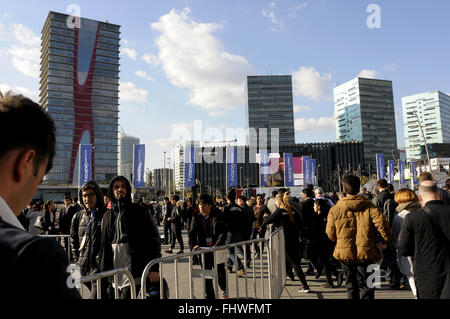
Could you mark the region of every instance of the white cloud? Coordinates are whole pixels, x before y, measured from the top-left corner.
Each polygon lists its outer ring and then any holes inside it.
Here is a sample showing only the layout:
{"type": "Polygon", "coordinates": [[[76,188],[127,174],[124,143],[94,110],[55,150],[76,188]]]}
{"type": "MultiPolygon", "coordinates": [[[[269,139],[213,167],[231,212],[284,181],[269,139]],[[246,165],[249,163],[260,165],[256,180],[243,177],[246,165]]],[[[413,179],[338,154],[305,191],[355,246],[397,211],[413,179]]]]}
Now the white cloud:
{"type": "Polygon", "coordinates": [[[209,23],[200,23],[193,20],[189,17],[190,9],[186,8],[178,13],[174,8],[168,14],[161,16],[158,22],[150,24],[152,28],[162,34],[154,41],[159,50],[158,58],[168,80],[175,86],[189,90],[189,104],[210,110],[218,109],[232,109],[245,105],[246,94],[245,89],[246,75],[252,73],[252,69],[244,57],[226,52],[223,45],[217,37],[213,36],[213,32],[221,28],[219,24],[209,23]]]}
{"type": "Polygon", "coordinates": [[[211,111],[210,113],[209,111],[209,116],[214,117],[220,117],[225,115],[225,111],[211,111]]]}
{"type": "Polygon", "coordinates": [[[143,89],[136,88],[134,84],[131,82],[119,82],[119,97],[122,103],[123,102],[135,102],[142,103],[147,102],[148,98],[148,91],[147,91],[143,89]]]}
{"type": "Polygon", "coordinates": [[[160,65],[160,61],[159,61],[158,57],[151,53],[146,53],[140,58],[150,65],[155,66],[156,66],[160,65]]]}
{"type": "Polygon", "coordinates": [[[269,28],[270,31],[277,32],[282,30],[285,28],[285,24],[277,18],[274,9],[276,8],[276,4],[275,2],[271,2],[268,7],[269,8],[264,8],[262,11],[262,15],[270,20],[273,27],[269,28]]]}
{"type": "Polygon", "coordinates": [[[193,130],[194,128],[194,122],[178,122],[180,123],[175,123],[171,125],[171,130],[184,130],[182,129],[193,130]]]}
{"type": "Polygon", "coordinates": [[[136,51],[136,50],[129,48],[122,48],[120,53],[121,55],[123,54],[127,56],[131,59],[135,61],[136,61],[138,54],[136,51]]]}
{"type": "Polygon", "coordinates": [[[154,79],[150,76],[144,71],[143,70],[139,70],[135,72],[136,76],[137,76],[144,79],[154,82],[156,82],[155,79],[154,79]]]}
{"type": "Polygon", "coordinates": [[[372,70],[364,69],[359,73],[358,77],[365,78],[372,78],[372,79],[376,77],[377,73],[375,70],[372,70]]]}
{"type": "Polygon", "coordinates": [[[0,91],[3,93],[7,93],[5,92],[11,91],[16,94],[21,94],[26,97],[36,102],[39,102],[38,96],[38,92],[32,90],[28,88],[24,87],[17,86],[13,87],[5,83],[0,83],[0,91]]]}
{"type": "Polygon", "coordinates": [[[297,18],[297,12],[301,11],[302,10],[308,6],[308,2],[307,4],[306,2],[295,6],[288,9],[288,17],[291,18],[297,18]]]}
{"type": "MultiPolygon", "coordinates": [[[[0,42],[4,42],[6,49],[0,51],[0,54],[9,57],[14,68],[25,75],[34,78],[39,78],[40,58],[40,38],[34,34],[32,30],[22,24],[12,23],[4,23],[0,20],[0,42]]],[[[1,18],[5,18],[4,14],[1,18]]]]}
{"type": "Polygon", "coordinates": [[[321,117],[319,118],[311,118],[307,119],[305,118],[301,118],[295,119],[294,126],[295,124],[295,131],[324,131],[335,130],[335,118],[333,117],[321,117]]]}
{"type": "Polygon", "coordinates": [[[177,144],[183,141],[179,140],[178,140],[171,138],[160,138],[155,140],[154,139],[153,143],[158,145],[162,148],[166,148],[174,144],[177,144]]]}
{"type": "Polygon", "coordinates": [[[300,67],[298,71],[293,72],[293,88],[295,96],[302,95],[310,99],[317,100],[331,100],[331,87],[330,89],[331,74],[321,74],[312,67],[300,67]]]}
{"type": "Polygon", "coordinates": [[[307,106],[295,106],[293,107],[294,113],[305,112],[310,112],[311,110],[311,108],[307,106]]]}

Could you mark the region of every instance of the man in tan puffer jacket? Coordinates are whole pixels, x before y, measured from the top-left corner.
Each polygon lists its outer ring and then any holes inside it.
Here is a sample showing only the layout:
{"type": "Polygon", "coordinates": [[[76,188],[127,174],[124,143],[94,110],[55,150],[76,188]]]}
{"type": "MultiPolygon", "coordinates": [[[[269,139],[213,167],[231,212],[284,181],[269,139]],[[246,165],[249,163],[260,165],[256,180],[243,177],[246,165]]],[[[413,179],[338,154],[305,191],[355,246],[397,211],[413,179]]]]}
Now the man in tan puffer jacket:
{"type": "Polygon", "coordinates": [[[388,222],[380,211],[370,201],[358,196],[357,197],[360,187],[360,178],[354,175],[348,175],[343,178],[344,191],[348,195],[337,202],[335,206],[330,209],[327,220],[326,232],[329,238],[336,243],[333,257],[341,262],[346,278],[347,295],[349,299],[374,299],[374,289],[367,286],[367,279],[371,272],[367,273],[367,268],[370,264],[374,264],[381,259],[381,254],[378,248],[382,246],[375,241],[377,230],[384,240],[388,243],[392,240],[392,232],[388,222]]]}

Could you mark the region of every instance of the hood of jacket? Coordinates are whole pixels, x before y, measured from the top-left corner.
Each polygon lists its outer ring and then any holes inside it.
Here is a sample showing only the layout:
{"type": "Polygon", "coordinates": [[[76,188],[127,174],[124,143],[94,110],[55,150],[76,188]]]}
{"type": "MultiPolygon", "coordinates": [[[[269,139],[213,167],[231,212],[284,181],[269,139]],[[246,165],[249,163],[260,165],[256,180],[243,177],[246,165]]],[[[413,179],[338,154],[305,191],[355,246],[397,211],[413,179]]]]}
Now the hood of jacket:
{"type": "Polygon", "coordinates": [[[132,192],[130,183],[126,177],[122,176],[118,176],[114,177],[111,181],[108,188],[108,195],[110,199],[112,204],[118,204],[113,191],[113,183],[119,180],[125,183],[126,187],[126,195],[123,201],[124,204],[131,204],[132,202],[131,192],[132,192]]]}
{"type": "Polygon", "coordinates": [[[79,197],[81,204],[82,208],[86,210],[87,212],[87,208],[84,203],[82,195],[82,191],[85,187],[90,186],[88,187],[92,188],[95,193],[96,197],[96,209],[100,211],[106,210],[105,209],[104,198],[103,193],[99,185],[94,181],[88,181],[81,187],[79,193],[79,197]]]}
{"type": "Polygon", "coordinates": [[[397,213],[398,212],[402,212],[404,210],[408,210],[409,212],[413,212],[421,209],[422,207],[420,203],[421,202],[415,201],[409,201],[411,202],[407,202],[399,204],[396,208],[397,213]]]}
{"type": "Polygon", "coordinates": [[[373,203],[372,202],[361,197],[356,195],[347,195],[347,196],[339,200],[337,204],[336,205],[345,209],[348,211],[357,212],[366,210],[368,208],[374,207],[373,203]]]}

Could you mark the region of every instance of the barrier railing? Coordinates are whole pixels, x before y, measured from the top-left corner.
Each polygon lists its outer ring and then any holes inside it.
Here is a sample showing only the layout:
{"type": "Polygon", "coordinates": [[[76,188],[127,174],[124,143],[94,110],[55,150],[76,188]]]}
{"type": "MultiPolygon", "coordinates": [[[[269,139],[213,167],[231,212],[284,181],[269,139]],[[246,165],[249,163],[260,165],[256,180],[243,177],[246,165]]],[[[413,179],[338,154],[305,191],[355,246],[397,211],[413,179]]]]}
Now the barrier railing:
{"type": "MultiPolygon", "coordinates": [[[[88,276],[82,277],[81,276],[80,283],[91,283],[96,282],[97,295],[97,299],[101,299],[102,295],[102,289],[101,283],[102,285],[102,279],[110,277],[114,277],[113,282],[115,299],[119,299],[118,285],[118,281],[119,275],[124,275],[129,279],[130,287],[131,299],[136,299],[136,288],[135,281],[133,277],[129,271],[125,268],[119,268],[121,269],[116,269],[88,276]]],[[[81,295],[81,286],[79,289],[81,295]]],[[[92,284],[91,287],[92,290],[92,284]]]]}
{"type": "Polygon", "coordinates": [[[53,238],[59,242],[64,248],[66,251],[68,259],[69,265],[71,262],[71,240],[70,235],[39,235],[42,237],[49,238],[53,238]]]}
{"type": "MultiPolygon", "coordinates": [[[[268,292],[269,298],[279,298],[284,287],[286,278],[285,260],[284,239],[284,234],[281,227],[273,232],[270,232],[269,241],[263,238],[230,244],[218,247],[201,249],[187,253],[159,258],[151,261],[144,269],[141,279],[141,293],[139,297],[145,299],[146,284],[146,279],[152,267],[159,264],[160,286],[160,296],[165,296],[164,285],[164,264],[174,262],[175,299],[180,299],[179,288],[179,265],[182,259],[188,259],[188,280],[189,298],[194,299],[194,287],[193,278],[202,278],[202,289],[201,294],[204,300],[206,295],[206,288],[205,279],[212,279],[216,299],[219,298],[218,279],[218,264],[226,263],[228,256],[228,249],[234,249],[237,257],[239,248],[240,247],[243,254],[244,278],[245,298],[249,297],[247,254],[246,246],[251,245],[251,254],[255,253],[255,245],[259,245],[259,262],[255,263],[255,258],[252,258],[252,269],[253,297],[258,299],[257,280],[256,269],[258,265],[260,284],[259,289],[261,298],[265,299],[265,292],[264,281],[268,280],[268,292]],[[209,269],[205,268],[205,264],[206,254],[213,254],[213,269],[209,269]],[[194,269],[193,265],[194,255],[201,259],[200,269],[194,269]],[[265,244],[268,248],[263,250],[265,244]],[[266,258],[264,261],[264,254],[266,258]]],[[[239,286],[240,282],[237,270],[238,266],[237,258],[235,258],[235,298],[240,298],[240,291],[239,286]]],[[[229,273],[225,272],[226,282],[227,296],[230,297],[229,273]]]]}

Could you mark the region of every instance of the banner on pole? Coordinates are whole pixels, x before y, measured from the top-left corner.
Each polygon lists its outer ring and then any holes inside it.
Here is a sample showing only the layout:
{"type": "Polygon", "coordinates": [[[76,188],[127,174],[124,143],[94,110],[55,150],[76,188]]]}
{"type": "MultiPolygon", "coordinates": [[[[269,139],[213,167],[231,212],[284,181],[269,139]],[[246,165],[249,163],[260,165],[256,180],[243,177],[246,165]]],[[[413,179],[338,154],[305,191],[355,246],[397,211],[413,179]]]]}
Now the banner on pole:
{"type": "Polygon", "coordinates": [[[394,178],[395,174],[394,169],[395,164],[394,160],[388,160],[389,174],[389,183],[394,184],[394,178]]]}
{"type": "Polygon", "coordinates": [[[227,178],[227,188],[230,187],[237,187],[238,185],[237,164],[237,148],[235,147],[227,147],[226,150],[226,160],[227,164],[226,168],[227,178]]]}
{"type": "Polygon", "coordinates": [[[304,186],[306,186],[306,184],[310,184],[311,182],[311,160],[310,156],[303,156],[303,169],[304,177],[303,182],[304,180],[304,186]]]}
{"type": "Polygon", "coordinates": [[[195,185],[195,146],[193,145],[186,145],[185,150],[185,187],[194,187],[195,185]]]}
{"type": "Polygon", "coordinates": [[[79,174],[79,182],[80,186],[81,186],[88,181],[92,180],[92,144],[82,144],[80,145],[79,174]]]}
{"type": "Polygon", "coordinates": [[[145,144],[134,144],[133,147],[134,148],[133,155],[134,153],[133,162],[134,171],[133,176],[133,182],[134,188],[145,188],[145,181],[144,177],[145,173],[145,144]]]}
{"type": "Polygon", "coordinates": [[[291,153],[285,153],[284,156],[284,161],[285,175],[284,173],[285,179],[285,185],[286,187],[295,186],[294,177],[294,171],[293,154],[291,153]]]}
{"type": "Polygon", "coordinates": [[[416,162],[411,162],[411,173],[412,187],[413,187],[419,183],[417,179],[417,173],[416,166],[416,162]]]}
{"type": "Polygon", "coordinates": [[[376,154],[377,173],[377,179],[385,179],[386,177],[385,168],[385,164],[383,154],[376,154]]]}
{"type": "Polygon", "coordinates": [[[293,158],[294,178],[294,186],[302,186],[304,185],[303,180],[303,162],[302,157],[295,157],[293,158]]]}
{"type": "Polygon", "coordinates": [[[269,153],[267,150],[263,150],[261,151],[260,152],[260,183],[261,187],[267,187],[268,185],[269,180],[270,176],[270,166],[269,153]]]}
{"type": "Polygon", "coordinates": [[[317,186],[316,179],[316,173],[317,163],[316,159],[311,159],[311,183],[315,186],[317,186]]]}
{"type": "Polygon", "coordinates": [[[399,172],[400,180],[399,182],[402,187],[404,187],[405,183],[405,162],[403,161],[399,161],[399,172]]]}

